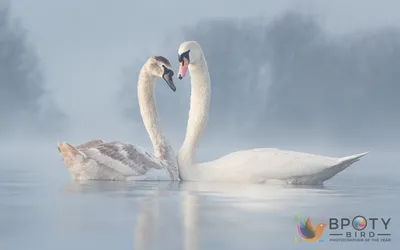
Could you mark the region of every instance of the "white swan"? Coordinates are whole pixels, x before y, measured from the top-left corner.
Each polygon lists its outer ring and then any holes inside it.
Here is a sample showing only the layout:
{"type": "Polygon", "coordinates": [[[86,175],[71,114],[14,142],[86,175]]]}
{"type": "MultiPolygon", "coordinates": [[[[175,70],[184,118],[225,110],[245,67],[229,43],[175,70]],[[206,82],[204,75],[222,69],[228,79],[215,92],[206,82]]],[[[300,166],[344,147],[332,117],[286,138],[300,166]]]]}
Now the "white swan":
{"type": "Polygon", "coordinates": [[[295,184],[321,184],[349,166],[353,163],[369,152],[341,158],[328,157],[299,152],[287,151],[271,148],[260,148],[234,152],[213,161],[199,164],[194,163],[196,149],[201,135],[205,127],[207,122],[210,103],[210,78],[206,61],[202,50],[199,44],[194,41],[188,41],[181,44],[178,51],[180,66],[178,78],[182,79],[186,74],[188,68],[190,72],[191,82],[191,98],[189,116],[184,142],[178,153],[178,162],[181,180],[217,182],[266,182],[269,180],[277,180],[295,184]]]}
{"type": "Polygon", "coordinates": [[[154,150],[154,156],[144,150],[140,147],[120,142],[105,142],[101,140],[94,140],[78,146],[74,147],[67,143],[58,143],[58,149],[73,179],[120,180],[179,180],[176,156],[163,134],[156,109],[156,105],[154,97],[154,93],[156,77],[163,78],[172,90],[176,90],[173,80],[173,70],[169,62],[166,58],[159,56],[152,56],[146,61],[141,70],[138,79],[138,99],[142,118],[146,129],[153,144],[154,150]]]}

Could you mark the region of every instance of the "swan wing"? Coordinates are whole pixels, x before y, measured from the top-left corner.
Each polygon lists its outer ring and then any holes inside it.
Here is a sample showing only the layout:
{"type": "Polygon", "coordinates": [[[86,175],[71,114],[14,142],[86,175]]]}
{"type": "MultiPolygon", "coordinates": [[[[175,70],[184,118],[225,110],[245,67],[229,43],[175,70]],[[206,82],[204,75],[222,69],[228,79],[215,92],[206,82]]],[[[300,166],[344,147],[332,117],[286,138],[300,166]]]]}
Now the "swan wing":
{"type": "Polygon", "coordinates": [[[105,143],[105,141],[98,139],[94,139],[96,140],[92,140],[80,145],[76,146],[75,148],[79,150],[83,150],[88,148],[95,147],[103,143],[105,143]]]}
{"type": "Polygon", "coordinates": [[[80,149],[86,156],[108,167],[112,168],[123,175],[128,176],[138,176],[145,175],[149,170],[156,169],[160,170],[165,167],[161,161],[141,147],[129,144],[118,142],[112,142],[100,143],[98,144],[94,142],[91,146],[87,146],[80,149]]]}
{"type": "Polygon", "coordinates": [[[275,179],[286,180],[292,183],[319,183],[330,178],[356,161],[365,154],[361,154],[342,158],[336,158],[299,152],[282,150],[274,148],[257,148],[259,149],[246,150],[234,152],[220,158],[214,161],[200,164],[201,175],[211,180],[224,181],[240,181],[263,182],[267,180],[275,179]]]}
{"type": "Polygon", "coordinates": [[[264,176],[269,177],[270,173],[282,179],[286,179],[289,183],[296,184],[294,183],[303,184],[319,184],[331,178],[351,165],[359,160],[363,156],[368,152],[340,158],[330,157],[307,153],[282,150],[268,151],[268,152],[260,150],[256,159],[250,160],[249,163],[254,163],[256,169],[255,172],[264,172],[264,176]]]}
{"type": "Polygon", "coordinates": [[[275,177],[279,179],[287,179],[305,176],[310,176],[319,174],[336,165],[338,162],[337,158],[323,156],[300,152],[280,150],[268,151],[261,150],[253,152],[254,156],[249,155],[248,160],[248,164],[252,165],[254,169],[254,173],[258,173],[263,176],[268,177],[275,177]]]}

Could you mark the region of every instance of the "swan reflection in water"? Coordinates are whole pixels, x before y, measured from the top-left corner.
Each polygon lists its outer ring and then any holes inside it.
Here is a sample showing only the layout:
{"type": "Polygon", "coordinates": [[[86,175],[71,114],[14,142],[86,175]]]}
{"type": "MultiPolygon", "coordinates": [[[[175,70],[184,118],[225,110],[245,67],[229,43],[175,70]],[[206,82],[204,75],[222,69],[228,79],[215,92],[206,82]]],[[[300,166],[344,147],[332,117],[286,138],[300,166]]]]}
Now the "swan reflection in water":
{"type": "MultiPolygon", "coordinates": [[[[319,186],[305,187],[275,186],[222,183],[181,182],[138,182],[134,183],[120,182],[93,182],[75,181],[63,188],[63,193],[100,194],[99,199],[94,206],[111,207],[112,211],[92,211],[101,214],[101,220],[107,219],[107,225],[115,226],[115,222],[120,223],[133,222],[132,240],[134,249],[187,249],[193,250],[200,249],[199,244],[212,240],[212,244],[220,238],[228,238],[238,230],[249,233],[242,239],[232,239],[232,241],[248,242],[253,240],[254,244],[259,244],[260,239],[266,239],[260,234],[268,232],[273,228],[283,228],[275,233],[286,238],[288,230],[292,226],[282,225],[282,221],[270,219],[289,210],[285,208],[308,206],[312,204],[322,203],[321,195],[325,196],[323,200],[324,205],[334,204],[336,195],[342,193],[337,190],[319,186]],[[113,198],[110,202],[106,196],[113,198]],[[116,210],[120,214],[114,214],[116,210]]],[[[107,235],[107,238],[120,237],[121,232],[112,231],[117,235],[107,235]]],[[[79,197],[79,203],[83,203],[82,199],[89,200],[91,196],[79,197]]],[[[291,214],[289,214],[285,223],[292,224],[291,214]]],[[[83,216],[93,216],[92,213],[83,216]]],[[[88,220],[83,217],[78,219],[88,220]]],[[[117,229],[122,225],[117,224],[117,229]]],[[[106,228],[98,230],[110,230],[106,228]]]]}
{"type": "MultiPolygon", "coordinates": [[[[162,225],[167,221],[172,220],[165,217],[175,216],[164,207],[160,208],[160,201],[168,195],[167,192],[180,186],[178,182],[139,182],[135,183],[119,182],[107,182],[93,181],[73,180],[60,191],[65,195],[84,194],[100,194],[108,196],[117,196],[122,195],[131,198],[139,199],[138,207],[134,215],[133,242],[133,247],[140,250],[155,249],[158,244],[162,247],[162,239],[157,240],[161,234],[173,234],[175,237],[181,228],[181,235],[175,238],[182,240],[177,243],[185,249],[198,250],[198,243],[197,239],[199,231],[198,228],[198,203],[197,205],[198,197],[190,191],[183,191],[179,194],[178,201],[181,204],[174,204],[177,211],[173,212],[179,219],[176,221],[182,221],[181,225],[173,225],[172,231],[163,231],[163,226],[168,230],[168,225],[162,225]]],[[[163,249],[169,249],[165,245],[163,249]]],[[[170,249],[176,249],[173,245],[170,249]]],[[[108,202],[103,200],[102,202],[108,202]]]]}
{"type": "MultiPolygon", "coordinates": [[[[152,242],[157,242],[156,239],[160,231],[159,230],[162,214],[160,210],[159,203],[160,190],[154,190],[142,201],[134,229],[134,249],[142,249],[144,250],[151,249],[152,242]]],[[[182,237],[181,235],[183,249],[188,250],[198,250],[198,244],[197,237],[199,236],[198,221],[198,197],[189,191],[184,191],[182,194],[181,206],[182,218],[182,237]]]]}

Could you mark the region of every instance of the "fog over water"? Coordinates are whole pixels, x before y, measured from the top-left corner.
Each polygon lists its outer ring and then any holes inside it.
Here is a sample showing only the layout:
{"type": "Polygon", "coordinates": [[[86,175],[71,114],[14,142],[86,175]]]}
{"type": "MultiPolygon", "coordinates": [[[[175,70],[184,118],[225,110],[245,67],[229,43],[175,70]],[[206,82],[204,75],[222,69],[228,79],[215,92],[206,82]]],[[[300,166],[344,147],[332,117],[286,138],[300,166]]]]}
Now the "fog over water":
{"type": "MultiPolygon", "coordinates": [[[[133,21],[141,18],[134,14],[129,21],[127,14],[138,6],[125,6],[128,10],[119,13],[120,19],[115,18],[124,5],[112,5],[116,12],[110,12],[108,21],[102,18],[108,4],[100,2],[96,5],[76,6],[77,2],[72,1],[64,6],[45,1],[41,4],[48,10],[44,16],[40,16],[35,4],[31,6],[27,1],[14,1],[9,9],[3,8],[2,15],[3,42],[1,60],[5,62],[11,57],[13,62],[2,67],[6,74],[2,74],[2,118],[2,131],[10,131],[17,124],[32,126],[31,120],[50,131],[60,132],[56,137],[70,138],[75,137],[78,141],[97,137],[111,140],[124,138],[142,144],[148,141],[138,110],[136,91],[137,74],[147,57],[154,54],[166,55],[177,69],[176,52],[180,42],[193,39],[200,42],[206,54],[212,81],[212,102],[209,123],[202,142],[216,133],[225,140],[240,141],[256,146],[288,146],[306,143],[333,145],[361,145],[371,148],[384,145],[395,146],[399,139],[398,87],[396,83],[400,46],[399,29],[394,17],[389,23],[382,19],[371,25],[361,24],[356,28],[352,27],[359,17],[349,21],[348,27],[342,27],[343,19],[350,18],[344,13],[337,13],[334,7],[329,14],[319,4],[275,3],[265,5],[272,9],[263,14],[255,11],[235,17],[234,5],[230,15],[203,14],[200,10],[195,22],[193,16],[186,22],[180,23],[178,18],[169,18],[170,24],[155,32],[157,25],[153,17],[147,27],[133,21]],[[142,47],[136,43],[147,38],[142,47]]],[[[172,93],[162,81],[157,86],[157,101],[166,133],[180,146],[186,126],[190,89],[189,78],[182,81],[175,80],[179,91],[172,93]]],[[[358,15],[378,18],[366,11],[358,15]]],[[[151,8],[144,4],[141,8],[151,8]]]]}

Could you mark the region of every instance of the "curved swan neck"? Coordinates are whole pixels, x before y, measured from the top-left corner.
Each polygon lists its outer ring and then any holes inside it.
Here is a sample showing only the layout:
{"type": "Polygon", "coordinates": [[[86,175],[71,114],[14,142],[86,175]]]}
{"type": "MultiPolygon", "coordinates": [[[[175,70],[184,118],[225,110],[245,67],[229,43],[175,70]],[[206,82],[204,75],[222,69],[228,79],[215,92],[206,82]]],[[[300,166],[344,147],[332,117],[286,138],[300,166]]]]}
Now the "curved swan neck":
{"type": "Polygon", "coordinates": [[[148,69],[146,63],[142,68],[139,75],[138,84],[138,100],[141,114],[144,125],[149,135],[153,145],[154,149],[154,153],[156,157],[167,157],[168,155],[169,146],[161,128],[159,119],[158,114],[156,109],[156,105],[154,93],[156,81],[156,76],[150,73],[148,69]]]}
{"type": "MultiPolygon", "coordinates": [[[[196,156],[195,151],[199,142],[200,137],[202,134],[207,123],[209,110],[211,89],[210,88],[210,79],[207,64],[203,55],[200,60],[196,61],[196,64],[190,64],[189,69],[191,81],[191,96],[189,116],[184,142],[179,152],[178,158],[181,174],[187,176],[187,168],[191,166],[196,156]]],[[[185,176],[181,178],[186,178],[185,176]]]]}

